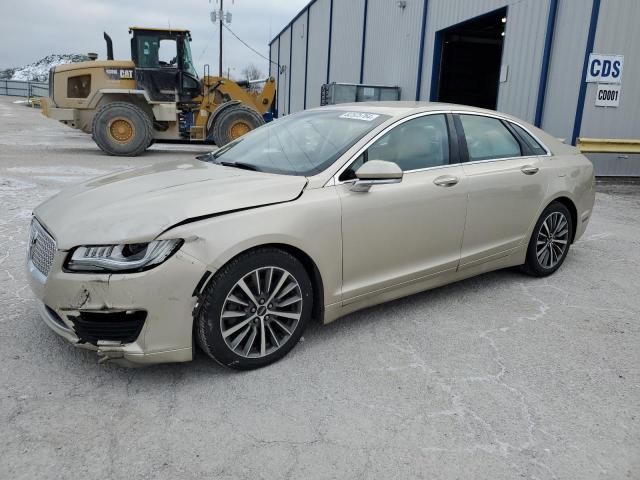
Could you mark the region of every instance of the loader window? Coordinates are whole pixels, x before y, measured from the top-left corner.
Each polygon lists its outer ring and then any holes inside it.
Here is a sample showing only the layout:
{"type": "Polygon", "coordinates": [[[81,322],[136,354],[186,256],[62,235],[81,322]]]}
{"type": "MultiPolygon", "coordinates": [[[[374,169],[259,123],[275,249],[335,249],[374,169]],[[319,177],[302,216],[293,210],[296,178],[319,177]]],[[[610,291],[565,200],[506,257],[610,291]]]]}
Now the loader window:
{"type": "Polygon", "coordinates": [[[80,75],[80,76],[69,77],[67,84],[67,98],[87,98],[91,91],[91,75],[80,75]]]}
{"type": "Polygon", "coordinates": [[[198,78],[197,72],[194,66],[190,47],[190,43],[186,38],[182,40],[182,50],[181,54],[182,62],[181,69],[187,72],[194,77],[198,78]]]}
{"type": "Polygon", "coordinates": [[[137,63],[139,68],[144,68],[177,67],[177,47],[175,39],[161,39],[157,36],[147,35],[139,35],[136,37],[137,43],[138,59],[137,63]]]}
{"type": "Polygon", "coordinates": [[[177,44],[175,40],[165,39],[161,39],[159,43],[159,50],[158,54],[159,64],[162,67],[177,67],[177,44]]]}

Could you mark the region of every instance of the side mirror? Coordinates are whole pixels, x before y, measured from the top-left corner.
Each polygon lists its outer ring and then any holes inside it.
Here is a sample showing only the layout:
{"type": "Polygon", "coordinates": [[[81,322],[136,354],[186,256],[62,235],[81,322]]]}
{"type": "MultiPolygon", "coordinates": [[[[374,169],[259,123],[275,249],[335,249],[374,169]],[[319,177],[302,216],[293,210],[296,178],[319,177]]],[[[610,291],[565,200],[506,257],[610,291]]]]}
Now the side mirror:
{"type": "Polygon", "coordinates": [[[403,171],[396,163],[380,160],[371,160],[364,163],[355,173],[357,178],[351,187],[351,191],[362,192],[367,192],[374,185],[401,183],[403,176],[403,171]]]}

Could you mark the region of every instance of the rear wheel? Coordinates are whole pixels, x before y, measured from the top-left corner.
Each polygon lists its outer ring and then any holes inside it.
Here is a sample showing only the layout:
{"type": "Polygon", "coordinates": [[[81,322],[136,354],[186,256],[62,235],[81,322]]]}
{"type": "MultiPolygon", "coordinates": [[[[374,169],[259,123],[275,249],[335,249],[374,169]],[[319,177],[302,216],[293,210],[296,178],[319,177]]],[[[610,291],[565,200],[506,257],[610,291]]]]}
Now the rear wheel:
{"type": "Polygon", "coordinates": [[[524,272],[537,277],[547,276],[555,272],[563,263],[568,253],[573,235],[573,225],[570,212],[566,206],[558,202],[553,202],[545,209],[537,222],[528,246],[526,261],[523,267],[524,272]]]}
{"type": "Polygon", "coordinates": [[[266,366],[285,356],[298,342],[311,315],[313,299],[313,288],[305,268],[295,257],[281,250],[273,248],[263,248],[238,256],[217,272],[200,297],[200,304],[195,315],[195,334],[201,349],[224,366],[245,370],[266,366]]]}
{"type": "Polygon", "coordinates": [[[97,145],[108,155],[121,156],[137,156],[144,152],[151,144],[153,140],[151,119],[140,107],[124,102],[112,102],[100,108],[93,119],[92,130],[92,136],[97,145]]]}
{"type": "Polygon", "coordinates": [[[251,108],[241,104],[237,104],[222,110],[216,119],[212,128],[212,135],[215,143],[219,148],[265,123],[264,119],[258,112],[251,108]]]}

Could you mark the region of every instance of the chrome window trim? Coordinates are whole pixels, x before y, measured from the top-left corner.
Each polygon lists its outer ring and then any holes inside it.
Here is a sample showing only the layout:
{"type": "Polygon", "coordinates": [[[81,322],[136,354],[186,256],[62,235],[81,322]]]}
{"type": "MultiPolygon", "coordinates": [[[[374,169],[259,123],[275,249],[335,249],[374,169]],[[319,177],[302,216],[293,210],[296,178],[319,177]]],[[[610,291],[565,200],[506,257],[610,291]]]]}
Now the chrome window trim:
{"type": "Polygon", "coordinates": [[[429,115],[447,114],[470,115],[483,116],[512,123],[517,125],[534,138],[547,153],[544,155],[533,155],[499,158],[488,159],[427,167],[420,169],[408,170],[403,173],[408,174],[456,166],[461,166],[473,164],[504,161],[518,159],[546,157],[551,157],[552,153],[544,143],[525,126],[520,123],[498,113],[492,114],[462,110],[433,110],[435,111],[420,112],[410,115],[390,124],[386,127],[370,140],[345,162],[339,169],[322,187],[333,186],[352,183],[356,180],[339,181],[339,177],[348,167],[355,160],[374,143],[391,130],[407,121],[429,115]]]}

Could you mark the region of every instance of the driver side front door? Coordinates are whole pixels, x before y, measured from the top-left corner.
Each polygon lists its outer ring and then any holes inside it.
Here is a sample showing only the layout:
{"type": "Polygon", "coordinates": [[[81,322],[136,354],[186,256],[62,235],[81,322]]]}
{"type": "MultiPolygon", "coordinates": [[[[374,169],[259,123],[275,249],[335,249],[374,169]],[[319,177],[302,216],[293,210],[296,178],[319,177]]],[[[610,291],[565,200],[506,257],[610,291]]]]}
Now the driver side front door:
{"type": "Polygon", "coordinates": [[[373,142],[339,177],[337,186],[342,208],[343,262],[343,305],[366,300],[370,297],[385,295],[385,299],[394,297],[393,292],[400,291],[406,294],[421,290],[421,286],[437,275],[456,272],[459,261],[464,229],[467,204],[467,184],[463,169],[458,163],[457,149],[449,147],[449,122],[444,114],[427,114],[400,122],[373,142]],[[350,180],[359,166],[369,160],[385,160],[397,163],[404,171],[402,183],[374,186],[367,192],[352,191],[350,180]]]}

